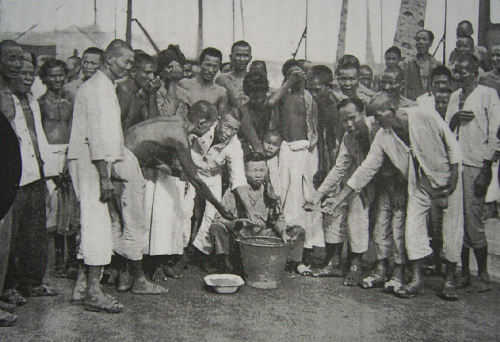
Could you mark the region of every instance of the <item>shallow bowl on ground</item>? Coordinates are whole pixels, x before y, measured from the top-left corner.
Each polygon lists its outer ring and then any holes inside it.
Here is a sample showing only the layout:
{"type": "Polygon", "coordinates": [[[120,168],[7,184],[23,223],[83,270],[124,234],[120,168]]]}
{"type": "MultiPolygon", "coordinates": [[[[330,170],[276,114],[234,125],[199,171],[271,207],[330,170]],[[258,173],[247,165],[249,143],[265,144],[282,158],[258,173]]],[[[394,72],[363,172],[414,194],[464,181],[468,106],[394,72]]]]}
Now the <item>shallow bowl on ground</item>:
{"type": "Polygon", "coordinates": [[[240,276],[232,274],[211,274],[204,277],[204,280],[207,285],[214,288],[215,291],[222,294],[233,293],[237,291],[244,283],[243,279],[240,276]]]}

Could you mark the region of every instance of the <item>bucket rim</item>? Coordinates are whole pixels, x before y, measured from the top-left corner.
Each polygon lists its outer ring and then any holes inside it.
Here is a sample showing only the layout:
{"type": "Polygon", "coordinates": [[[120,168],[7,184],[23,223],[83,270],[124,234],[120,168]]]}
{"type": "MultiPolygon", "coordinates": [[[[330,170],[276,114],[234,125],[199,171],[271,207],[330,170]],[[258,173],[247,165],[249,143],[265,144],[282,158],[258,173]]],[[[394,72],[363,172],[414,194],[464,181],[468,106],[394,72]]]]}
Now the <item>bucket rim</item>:
{"type": "Polygon", "coordinates": [[[237,239],[237,242],[241,244],[253,246],[258,247],[279,248],[283,247],[288,245],[279,237],[261,236],[252,236],[250,237],[242,237],[237,239]],[[248,241],[248,240],[257,239],[259,238],[261,239],[274,240],[276,242],[271,245],[248,241]]]}

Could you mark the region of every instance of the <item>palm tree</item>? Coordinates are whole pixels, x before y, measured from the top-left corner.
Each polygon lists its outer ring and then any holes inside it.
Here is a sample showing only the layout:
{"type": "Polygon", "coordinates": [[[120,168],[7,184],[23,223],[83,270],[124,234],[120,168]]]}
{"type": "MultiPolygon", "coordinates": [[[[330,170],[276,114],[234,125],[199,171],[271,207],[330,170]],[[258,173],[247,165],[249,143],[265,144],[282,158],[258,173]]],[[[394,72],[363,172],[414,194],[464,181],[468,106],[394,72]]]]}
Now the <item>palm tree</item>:
{"type": "Polygon", "coordinates": [[[427,0],[401,0],[400,14],[399,15],[396,32],[394,40],[394,45],[399,46],[401,49],[403,57],[412,57],[416,55],[415,40],[414,39],[416,32],[424,27],[425,16],[427,0]]]}

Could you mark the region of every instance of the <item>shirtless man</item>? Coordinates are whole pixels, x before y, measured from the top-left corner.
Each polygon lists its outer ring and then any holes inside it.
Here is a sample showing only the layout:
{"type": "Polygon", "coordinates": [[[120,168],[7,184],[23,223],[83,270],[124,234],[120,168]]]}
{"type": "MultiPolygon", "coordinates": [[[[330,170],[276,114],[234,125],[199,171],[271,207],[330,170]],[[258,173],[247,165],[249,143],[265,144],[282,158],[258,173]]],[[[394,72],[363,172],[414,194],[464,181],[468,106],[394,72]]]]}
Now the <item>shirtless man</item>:
{"type": "Polygon", "coordinates": [[[63,176],[67,149],[70,133],[70,122],[72,117],[73,103],[62,96],[63,88],[68,70],[65,63],[60,60],[50,59],[41,66],[40,76],[48,91],[38,100],[40,105],[42,123],[48,142],[53,149],[51,154],[50,167],[54,168],[56,173],[61,175],[47,181],[48,194],[47,203],[47,227],[53,235],[55,251],[55,276],[65,277],[71,266],[71,273],[76,275],[76,233],[79,225],[76,201],[68,175],[63,176]],[[65,254],[65,236],[67,241],[69,257],[65,266],[64,264],[65,254]]]}
{"type": "Polygon", "coordinates": [[[360,83],[369,89],[372,89],[373,77],[373,71],[370,66],[366,65],[361,65],[360,68],[360,78],[359,76],[360,83]]]}
{"type": "Polygon", "coordinates": [[[332,92],[338,101],[348,98],[358,98],[362,100],[365,106],[368,104],[371,98],[376,93],[360,84],[359,80],[360,70],[359,72],[360,64],[356,57],[351,55],[345,55],[339,61],[335,73],[340,91],[333,90],[332,92]]]}
{"type": "Polygon", "coordinates": [[[318,113],[317,105],[311,94],[305,90],[306,74],[299,61],[289,60],[283,66],[282,71],[285,81],[280,89],[271,95],[269,105],[275,108],[276,116],[272,119],[271,128],[278,128],[283,138],[280,150],[279,163],[281,186],[279,193],[282,195],[283,211],[287,225],[298,225],[306,229],[305,251],[305,261],[311,257],[313,246],[324,247],[323,235],[321,224],[321,216],[319,212],[308,213],[302,208],[303,204],[313,193],[313,177],[318,168],[318,155],[316,146],[318,139],[317,127],[318,113]]]}
{"type": "Polygon", "coordinates": [[[493,70],[483,75],[480,79],[479,83],[495,89],[500,97],[500,43],[491,47],[491,51],[490,55],[493,66],[493,70]]]}
{"type": "Polygon", "coordinates": [[[221,74],[216,80],[217,84],[226,88],[228,92],[229,104],[234,107],[239,107],[248,100],[243,91],[243,81],[247,73],[247,67],[252,58],[250,45],[245,41],[237,41],[232,45],[230,59],[232,70],[229,72],[221,74]]]}
{"type": "Polygon", "coordinates": [[[222,59],[222,53],[218,50],[209,46],[203,50],[199,59],[201,72],[196,77],[188,79],[183,79],[178,85],[186,90],[186,94],[183,95],[181,99],[185,101],[187,104],[192,105],[200,100],[204,100],[215,105],[221,114],[228,101],[227,90],[214,82],[215,77],[220,68],[220,66],[222,59]]]}

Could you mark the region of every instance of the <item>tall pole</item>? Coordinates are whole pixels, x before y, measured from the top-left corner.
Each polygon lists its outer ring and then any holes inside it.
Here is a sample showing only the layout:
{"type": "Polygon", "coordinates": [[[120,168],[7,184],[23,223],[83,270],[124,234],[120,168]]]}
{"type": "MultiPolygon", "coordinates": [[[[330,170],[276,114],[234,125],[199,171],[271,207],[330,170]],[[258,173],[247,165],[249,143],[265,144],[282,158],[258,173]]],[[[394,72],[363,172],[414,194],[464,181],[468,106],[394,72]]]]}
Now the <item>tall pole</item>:
{"type": "Polygon", "coordinates": [[[203,48],[203,0],[198,0],[198,55],[200,54],[203,48]]]}
{"type": "Polygon", "coordinates": [[[132,26],[132,0],[127,0],[127,15],[126,34],[126,43],[130,45],[131,45],[132,35],[131,24],[132,26]]]}
{"type": "Polygon", "coordinates": [[[445,13],[444,22],[443,45],[443,65],[446,65],[446,43],[447,25],[447,16],[448,0],[445,0],[445,13]]]}
{"type": "Polygon", "coordinates": [[[309,2],[310,1],[306,0],[306,10],[305,27],[305,38],[304,36],[305,46],[304,44],[305,48],[304,50],[305,56],[305,60],[307,60],[308,42],[307,34],[308,24],[308,12],[309,2]]]}
{"type": "Polygon", "coordinates": [[[94,25],[97,26],[97,0],[94,0],[94,25]]]}
{"type": "Polygon", "coordinates": [[[232,41],[235,42],[235,4],[234,0],[232,0],[232,41]]]}
{"type": "Polygon", "coordinates": [[[383,0],[380,0],[380,62],[383,63],[384,61],[384,57],[383,38],[383,0]]]}

